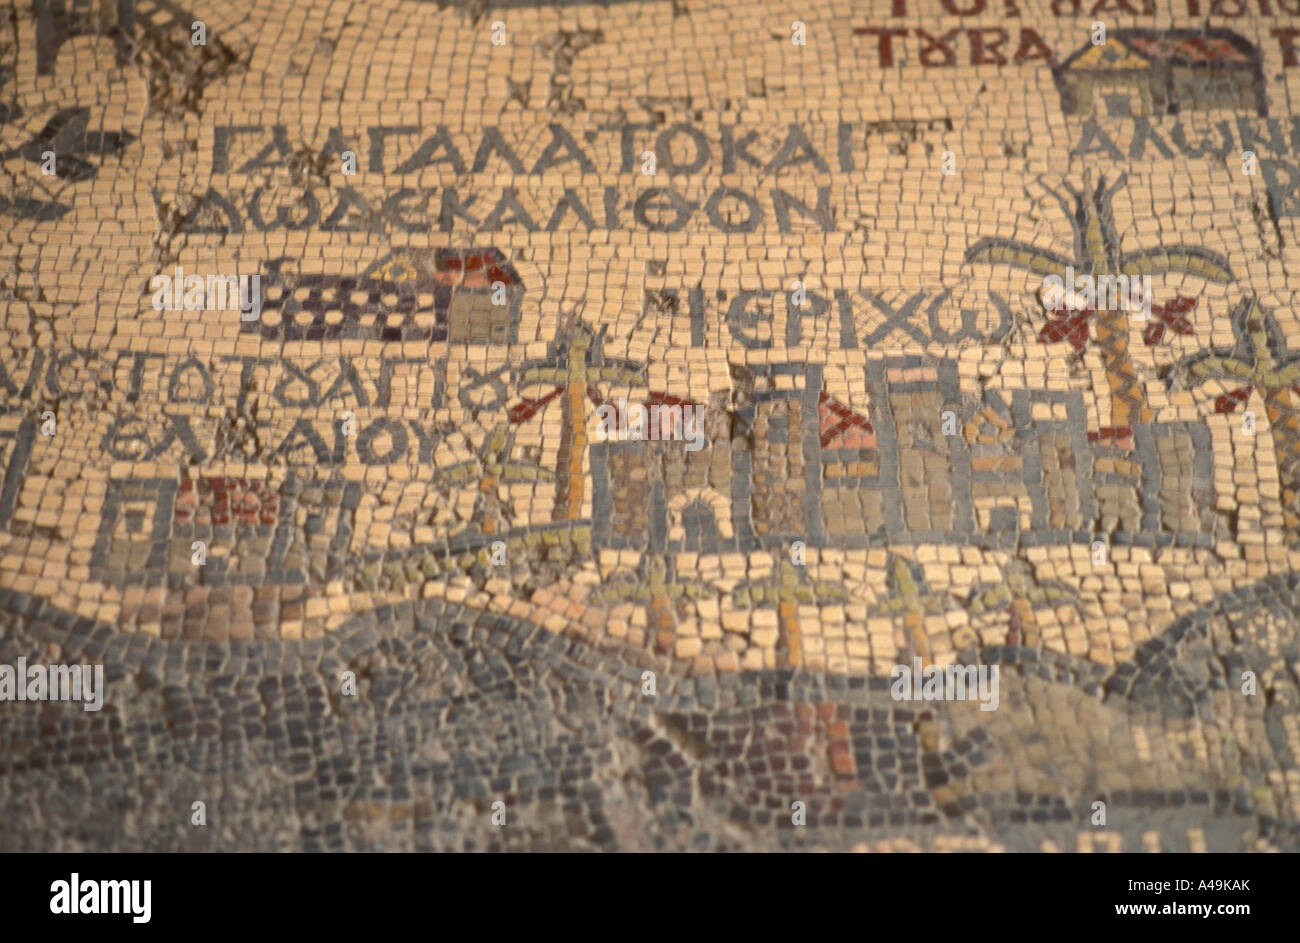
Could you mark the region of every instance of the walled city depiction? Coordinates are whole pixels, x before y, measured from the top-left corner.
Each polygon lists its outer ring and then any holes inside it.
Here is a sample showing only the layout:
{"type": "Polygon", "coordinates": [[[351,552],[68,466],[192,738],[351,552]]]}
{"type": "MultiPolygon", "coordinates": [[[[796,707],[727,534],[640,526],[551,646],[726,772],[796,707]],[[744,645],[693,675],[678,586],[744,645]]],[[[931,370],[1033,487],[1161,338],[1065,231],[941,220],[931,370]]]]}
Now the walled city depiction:
{"type": "MultiPolygon", "coordinates": [[[[1300,0],[644,0],[227,0],[26,0],[8,5],[0,56],[0,851],[683,851],[1300,852],[1300,0]]],[[[77,913],[79,871],[98,913],[149,915],[148,886],[113,911],[98,875],[68,865],[60,913],[77,913]]],[[[1162,874],[1136,889],[1177,895],[1162,874]]]]}

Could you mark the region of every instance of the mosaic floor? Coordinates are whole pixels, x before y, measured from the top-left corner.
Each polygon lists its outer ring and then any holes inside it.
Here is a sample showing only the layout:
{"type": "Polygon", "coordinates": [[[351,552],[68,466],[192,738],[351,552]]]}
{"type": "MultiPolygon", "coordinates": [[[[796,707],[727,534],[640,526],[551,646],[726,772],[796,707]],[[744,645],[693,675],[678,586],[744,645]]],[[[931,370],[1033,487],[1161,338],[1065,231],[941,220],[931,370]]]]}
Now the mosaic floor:
{"type": "Polygon", "coordinates": [[[0,21],[0,666],[103,665],[102,705],[7,697],[0,667],[0,850],[501,850],[1300,851],[1300,0],[833,0],[571,4],[398,0],[22,0],[0,21]],[[993,672],[997,701],[897,697],[898,666],[993,672]]]}

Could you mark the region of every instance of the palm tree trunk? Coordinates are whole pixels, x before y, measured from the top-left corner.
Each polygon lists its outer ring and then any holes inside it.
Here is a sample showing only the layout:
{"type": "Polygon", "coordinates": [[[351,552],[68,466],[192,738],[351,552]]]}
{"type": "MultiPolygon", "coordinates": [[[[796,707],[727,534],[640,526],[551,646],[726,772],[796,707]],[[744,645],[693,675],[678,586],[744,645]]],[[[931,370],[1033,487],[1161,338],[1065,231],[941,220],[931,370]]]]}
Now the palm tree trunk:
{"type": "Polygon", "coordinates": [[[1037,647],[1039,643],[1039,635],[1036,617],[1029,601],[1023,598],[1018,597],[1012,601],[1012,609],[1015,619],[1015,623],[1020,627],[1020,645],[1027,647],[1037,647]]]}
{"type": "Polygon", "coordinates": [[[655,643],[659,652],[666,654],[672,652],[676,639],[676,620],[672,601],[665,592],[653,589],[650,604],[647,611],[650,630],[654,633],[655,643]]]}
{"type": "Polygon", "coordinates": [[[914,609],[906,612],[904,619],[905,630],[911,634],[911,639],[917,654],[922,658],[922,668],[932,665],[930,649],[924,629],[924,613],[914,609]]]}
{"type": "Polygon", "coordinates": [[[1098,344],[1111,395],[1111,425],[1115,427],[1131,427],[1136,424],[1150,422],[1152,418],[1145,391],[1129,353],[1129,333],[1128,312],[1121,310],[1098,310],[1097,315],[1098,344]]]}
{"type": "Polygon", "coordinates": [[[556,482],[556,503],[552,518],[557,521],[574,520],[580,516],[584,497],[584,483],[582,465],[587,443],[583,401],[586,391],[584,387],[569,381],[562,404],[561,445],[558,456],[556,482]]]}
{"type": "Polygon", "coordinates": [[[481,530],[483,534],[490,535],[496,532],[496,518],[491,512],[490,502],[498,484],[496,476],[486,475],[479,482],[480,497],[476,501],[482,511],[481,530]]]}
{"type": "Polygon", "coordinates": [[[797,615],[796,602],[791,599],[781,599],[778,604],[778,619],[781,631],[785,638],[787,654],[787,662],[790,667],[798,667],[801,663],[801,630],[797,615]]]}
{"type": "Polygon", "coordinates": [[[1296,533],[1300,525],[1300,415],[1297,411],[1296,396],[1290,387],[1264,391],[1265,407],[1271,429],[1279,472],[1279,489],[1284,518],[1284,525],[1291,543],[1300,542],[1300,533],[1296,533]]]}

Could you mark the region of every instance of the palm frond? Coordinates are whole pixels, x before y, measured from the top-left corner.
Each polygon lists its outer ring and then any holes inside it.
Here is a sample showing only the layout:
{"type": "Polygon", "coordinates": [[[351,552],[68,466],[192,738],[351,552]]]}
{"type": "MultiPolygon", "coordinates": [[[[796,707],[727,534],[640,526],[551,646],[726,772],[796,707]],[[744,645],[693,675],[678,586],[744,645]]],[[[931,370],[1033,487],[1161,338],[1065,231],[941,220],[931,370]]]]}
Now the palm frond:
{"type": "Polygon", "coordinates": [[[1074,261],[1059,253],[1038,248],[1028,244],[992,237],[987,237],[978,241],[967,250],[965,257],[966,262],[983,262],[989,264],[1004,264],[1043,276],[1054,275],[1063,276],[1066,268],[1075,265],[1074,261]]]}
{"type": "Polygon", "coordinates": [[[1272,371],[1265,375],[1260,385],[1263,388],[1283,389],[1300,383],[1300,363],[1293,362],[1285,367],[1272,371]]]}
{"type": "Polygon", "coordinates": [[[567,371],[559,367],[545,366],[547,367],[533,367],[522,370],[515,381],[516,387],[521,389],[534,384],[561,382],[567,378],[567,371]]]}
{"type": "Polygon", "coordinates": [[[600,366],[590,371],[594,378],[603,381],[613,382],[631,386],[636,384],[644,374],[643,369],[619,366],[600,366]]]}
{"type": "Polygon", "coordinates": [[[481,476],[485,473],[484,465],[478,458],[449,466],[434,475],[434,483],[446,483],[459,484],[481,476]]]}
{"type": "Polygon", "coordinates": [[[1181,247],[1173,249],[1157,248],[1135,251],[1121,255],[1120,264],[1123,273],[1130,275],[1150,275],[1174,272],[1193,274],[1210,281],[1225,283],[1232,281],[1233,276],[1226,259],[1218,253],[1193,247],[1181,247]]]}
{"type": "Polygon", "coordinates": [[[504,462],[501,480],[505,482],[523,482],[554,481],[554,473],[548,469],[531,463],[515,460],[504,462]]]}

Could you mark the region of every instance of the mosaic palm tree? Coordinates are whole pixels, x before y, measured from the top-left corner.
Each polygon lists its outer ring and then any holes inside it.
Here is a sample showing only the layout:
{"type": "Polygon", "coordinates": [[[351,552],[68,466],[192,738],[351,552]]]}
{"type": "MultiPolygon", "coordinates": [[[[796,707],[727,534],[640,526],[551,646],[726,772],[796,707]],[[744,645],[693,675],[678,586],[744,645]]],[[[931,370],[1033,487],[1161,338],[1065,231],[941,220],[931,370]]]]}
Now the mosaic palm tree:
{"type": "Polygon", "coordinates": [[[888,596],[874,607],[871,614],[895,618],[902,617],[904,629],[917,654],[922,658],[924,666],[931,663],[932,655],[924,627],[924,620],[929,615],[938,615],[958,608],[958,602],[950,593],[932,591],[921,567],[916,563],[891,553],[887,562],[887,576],[888,596]]]}
{"type": "Polygon", "coordinates": [[[552,392],[537,399],[526,400],[511,410],[510,418],[513,423],[529,418],[558,397],[561,404],[561,439],[556,472],[556,502],[552,519],[559,521],[580,518],[585,494],[585,480],[582,468],[587,446],[585,401],[589,399],[598,406],[603,402],[596,384],[635,386],[643,376],[643,367],[631,361],[603,358],[603,332],[596,336],[587,325],[575,319],[567,331],[573,338],[566,343],[556,344],[546,362],[524,364],[515,380],[519,387],[548,383],[558,384],[552,392]]]}
{"type": "Polygon", "coordinates": [[[796,565],[782,555],[776,572],[765,580],[744,581],[733,590],[733,601],[740,606],[774,607],[777,611],[780,635],[784,639],[788,663],[792,668],[802,664],[801,629],[797,613],[797,606],[845,602],[850,599],[849,593],[838,583],[808,579],[805,567],[796,565]]]}
{"type": "Polygon", "coordinates": [[[1007,612],[1010,618],[1007,644],[1035,647],[1041,642],[1036,612],[1062,605],[1077,605],[1079,598],[1077,591],[1057,581],[1040,582],[1023,562],[1016,560],[1007,567],[1002,583],[978,585],[973,589],[966,607],[973,621],[984,620],[999,612],[1007,612]]]}
{"type": "Polygon", "coordinates": [[[1191,388],[1211,379],[1217,379],[1237,387],[1215,397],[1215,411],[1222,414],[1231,413],[1256,391],[1261,395],[1268,419],[1277,458],[1285,526],[1291,543],[1300,542],[1300,353],[1291,353],[1276,320],[1261,309],[1255,297],[1243,299],[1233,312],[1232,323],[1236,343],[1232,348],[1206,351],[1188,357],[1173,366],[1168,377],[1170,385],[1178,381],[1191,388]]]}
{"type": "Polygon", "coordinates": [[[503,528],[504,516],[496,502],[495,494],[500,485],[509,484],[554,481],[554,475],[548,470],[535,463],[512,457],[515,437],[507,425],[500,425],[491,430],[475,458],[448,467],[435,476],[435,484],[465,485],[477,478],[480,494],[473,514],[485,535],[494,533],[503,528]]]}
{"type": "Polygon", "coordinates": [[[623,602],[632,602],[646,608],[649,628],[655,633],[656,644],[661,652],[669,651],[675,639],[676,607],[679,601],[701,599],[715,594],[713,587],[707,582],[679,578],[675,570],[670,575],[668,563],[664,558],[646,556],[643,561],[640,572],[636,574],[629,572],[594,592],[590,598],[593,603],[604,604],[623,602]]]}
{"type": "MultiPolygon", "coordinates": [[[[1109,188],[1103,175],[1096,188],[1084,194],[1064,184],[1073,204],[1063,195],[1047,188],[1063,209],[1072,226],[1074,237],[1073,257],[998,237],[983,238],[966,250],[966,261],[1008,265],[1038,275],[1064,277],[1066,268],[1071,266],[1080,275],[1137,277],[1172,272],[1189,273],[1210,281],[1226,283],[1233,277],[1223,256],[1201,248],[1178,246],[1149,248],[1123,254],[1113,218],[1112,199],[1125,182],[1124,175],[1109,188]]],[[[1129,312],[1119,307],[1096,310],[1097,341],[1110,390],[1112,429],[1121,430],[1153,419],[1146,393],[1129,351],[1130,335],[1129,312]]],[[[1085,191],[1091,187],[1090,174],[1085,174],[1085,191]]]]}

